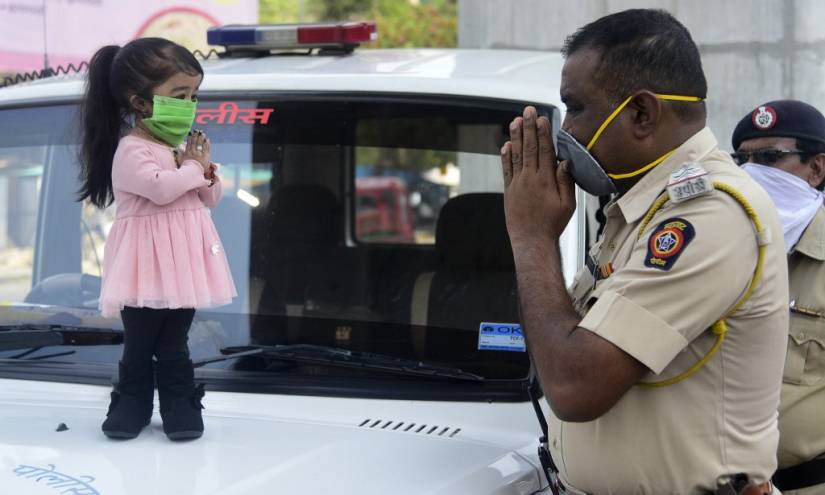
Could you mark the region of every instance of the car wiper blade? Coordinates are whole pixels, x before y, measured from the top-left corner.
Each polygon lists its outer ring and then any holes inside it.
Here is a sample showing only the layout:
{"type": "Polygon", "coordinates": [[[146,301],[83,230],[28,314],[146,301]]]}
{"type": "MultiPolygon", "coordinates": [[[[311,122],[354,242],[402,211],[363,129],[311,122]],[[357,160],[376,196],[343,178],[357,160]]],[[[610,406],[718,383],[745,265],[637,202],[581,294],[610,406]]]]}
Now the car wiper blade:
{"type": "Polygon", "coordinates": [[[105,328],[55,324],[38,324],[26,323],[14,325],[0,325],[0,351],[4,351],[52,346],[78,346],[115,345],[123,343],[123,335],[121,331],[105,328]]]}
{"type": "Polygon", "coordinates": [[[339,348],[306,344],[272,346],[256,345],[225,347],[221,349],[222,356],[196,361],[196,366],[212,362],[252,355],[261,358],[351,368],[380,371],[397,374],[481,382],[485,381],[484,377],[455,368],[440,366],[414,360],[379,354],[355,351],[339,348]]]}
{"type": "MultiPolygon", "coordinates": [[[[260,348],[251,348],[251,349],[236,352],[230,351],[226,354],[209,358],[193,360],[193,367],[200,367],[211,363],[224,361],[241,357],[263,353],[264,350],[260,348]]],[[[222,352],[228,349],[236,349],[234,348],[227,347],[221,349],[222,352]]]]}

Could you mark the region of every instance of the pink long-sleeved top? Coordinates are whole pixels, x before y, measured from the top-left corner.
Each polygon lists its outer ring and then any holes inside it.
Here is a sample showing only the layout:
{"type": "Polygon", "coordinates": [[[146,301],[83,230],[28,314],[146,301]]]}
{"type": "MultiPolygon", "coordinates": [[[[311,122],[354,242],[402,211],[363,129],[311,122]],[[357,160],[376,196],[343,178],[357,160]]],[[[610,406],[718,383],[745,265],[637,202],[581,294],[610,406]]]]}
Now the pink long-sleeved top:
{"type": "Polygon", "coordinates": [[[112,172],[112,182],[116,208],[116,218],[105,244],[103,278],[100,300],[101,313],[106,317],[117,316],[124,306],[159,308],[202,308],[228,304],[237,293],[219,236],[212,221],[210,209],[221,200],[222,184],[217,176],[211,188],[200,164],[193,160],[183,161],[179,168],[169,147],[132,136],[125,136],[120,141],[114,157],[112,172]]]}

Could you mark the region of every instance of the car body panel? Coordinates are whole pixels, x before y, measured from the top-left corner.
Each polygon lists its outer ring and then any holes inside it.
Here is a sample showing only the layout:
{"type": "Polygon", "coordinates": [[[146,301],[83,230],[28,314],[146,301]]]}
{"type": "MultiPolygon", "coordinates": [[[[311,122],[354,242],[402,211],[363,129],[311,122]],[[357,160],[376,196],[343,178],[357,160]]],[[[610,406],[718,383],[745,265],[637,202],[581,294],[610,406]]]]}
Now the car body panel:
{"type": "Polygon", "coordinates": [[[538,468],[518,451],[532,452],[536,443],[536,418],[521,404],[493,404],[347,399],[211,392],[204,398],[206,433],[199,441],[173,442],[165,438],[157,409],[150,425],[133,441],[106,440],[99,428],[109,399],[107,387],[21,380],[0,380],[0,484],[7,493],[46,494],[60,492],[57,473],[84,481],[101,494],[173,493],[177,494],[344,493],[373,494],[528,494],[539,489],[538,468]],[[58,431],[60,423],[68,429],[58,431]]]}
{"type": "MultiPolygon", "coordinates": [[[[23,380],[0,378],[0,492],[36,494],[68,493],[107,494],[169,493],[180,494],[232,494],[289,493],[479,495],[532,494],[547,486],[536,453],[540,428],[531,402],[465,402],[394,400],[246,393],[208,390],[204,400],[205,436],[195,441],[176,443],[165,438],[157,409],[149,427],[134,441],[111,441],[99,430],[108,404],[110,386],[74,383],[70,375],[63,381],[47,381],[32,373],[23,380]]],[[[211,58],[203,62],[206,74],[199,94],[241,99],[259,94],[300,94],[417,97],[445,96],[546,105],[562,108],[558,95],[562,58],[560,54],[535,51],[435,49],[364,50],[345,55],[291,55],[250,58],[211,58]]],[[[0,89],[0,109],[80,101],[84,87],[82,75],[68,75],[27,82],[0,89]]],[[[583,215],[576,216],[562,240],[566,276],[571,277],[583,259],[583,215]]]]}
{"type": "MultiPolygon", "coordinates": [[[[493,50],[383,49],[379,50],[359,50],[350,55],[306,57],[297,56],[212,59],[203,62],[206,75],[200,89],[202,93],[216,92],[305,91],[337,91],[367,93],[391,93],[457,95],[551,104],[561,107],[559,96],[560,69],[564,63],[559,53],[533,51],[493,50]]],[[[0,89],[0,106],[27,102],[78,98],[84,89],[81,76],[69,75],[34,81],[0,89]]]]}

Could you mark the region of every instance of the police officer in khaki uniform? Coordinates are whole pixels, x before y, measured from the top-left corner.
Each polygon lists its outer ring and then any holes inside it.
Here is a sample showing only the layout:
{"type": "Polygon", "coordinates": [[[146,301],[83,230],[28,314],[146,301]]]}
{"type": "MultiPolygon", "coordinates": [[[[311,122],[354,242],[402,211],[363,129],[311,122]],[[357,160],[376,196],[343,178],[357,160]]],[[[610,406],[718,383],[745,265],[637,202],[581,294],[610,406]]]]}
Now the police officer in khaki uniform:
{"type": "Polygon", "coordinates": [[[553,145],[550,122],[530,107],[510,125],[510,140],[502,149],[506,220],[514,252],[523,325],[529,349],[550,408],[548,446],[552,459],[548,475],[554,493],[627,494],[771,493],[770,478],[776,467],[777,419],[788,316],[787,273],[779,220],[768,195],[722,151],[705,123],[706,84],[696,46],[686,28],[663,10],[629,10],[597,19],[567,39],[560,95],[568,110],[557,138],[558,159],[553,145]],[[568,294],[562,274],[558,241],[575,208],[575,183],[592,195],[617,194],[607,207],[604,233],[568,294]]]}
{"type": "Polygon", "coordinates": [[[776,204],[783,227],[785,246],[788,256],[790,292],[790,323],[787,341],[787,353],[779,412],[780,440],[778,454],[779,470],[774,477],[775,484],[786,494],[825,495],[825,213],[822,190],[825,183],[825,117],[812,106],[796,100],[779,100],[760,105],[741,120],[733,133],[734,158],[768,193],[776,204]]]}

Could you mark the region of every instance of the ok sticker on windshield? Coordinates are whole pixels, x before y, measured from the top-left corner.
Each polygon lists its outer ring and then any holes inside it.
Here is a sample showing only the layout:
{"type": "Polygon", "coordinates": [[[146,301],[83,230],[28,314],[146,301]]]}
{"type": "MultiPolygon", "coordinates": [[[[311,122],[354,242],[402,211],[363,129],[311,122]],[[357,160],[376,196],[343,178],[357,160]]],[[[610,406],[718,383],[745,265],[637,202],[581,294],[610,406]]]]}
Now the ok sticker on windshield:
{"type": "Polygon", "coordinates": [[[479,333],[478,350],[504,351],[519,352],[526,352],[526,346],[524,336],[520,324],[512,323],[499,323],[481,322],[479,329],[479,333]]]}

